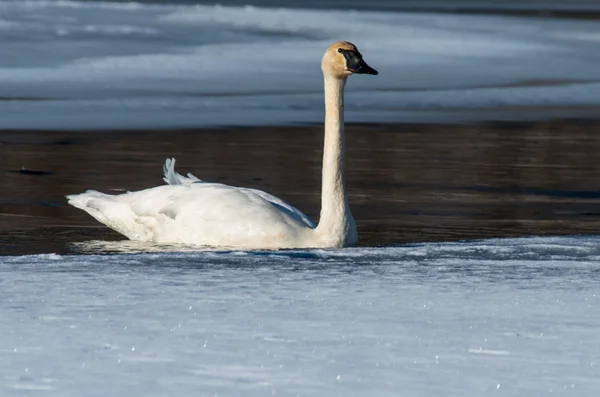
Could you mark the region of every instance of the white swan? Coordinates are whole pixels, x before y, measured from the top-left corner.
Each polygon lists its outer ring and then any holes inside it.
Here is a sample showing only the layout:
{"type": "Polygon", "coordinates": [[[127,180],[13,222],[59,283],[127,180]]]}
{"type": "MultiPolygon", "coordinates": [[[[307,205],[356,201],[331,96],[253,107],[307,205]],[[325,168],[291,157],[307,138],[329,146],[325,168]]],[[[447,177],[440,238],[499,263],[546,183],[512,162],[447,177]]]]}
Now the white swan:
{"type": "Polygon", "coordinates": [[[318,225],[294,207],[267,193],[257,190],[201,181],[189,173],[187,178],[175,172],[175,160],[167,159],[164,168],[164,179],[168,185],[117,195],[109,195],[94,191],[67,196],[70,204],[87,212],[102,223],[132,240],[232,248],[257,249],[339,247],[354,246],[358,240],[356,226],[346,198],[344,170],[344,145],[343,92],[347,77],[355,73],[375,75],[379,73],[367,65],[355,46],[348,42],[334,42],[326,51],[322,61],[325,86],[325,133],[322,178],[322,208],[318,225]]]}

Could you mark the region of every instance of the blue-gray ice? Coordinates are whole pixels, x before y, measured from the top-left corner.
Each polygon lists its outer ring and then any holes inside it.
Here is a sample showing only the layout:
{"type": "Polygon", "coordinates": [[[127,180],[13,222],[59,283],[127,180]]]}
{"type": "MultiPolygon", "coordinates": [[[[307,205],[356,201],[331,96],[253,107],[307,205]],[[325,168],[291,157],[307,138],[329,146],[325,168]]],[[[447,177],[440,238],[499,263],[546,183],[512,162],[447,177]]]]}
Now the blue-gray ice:
{"type": "Polygon", "coordinates": [[[356,77],[351,81],[346,102],[349,121],[432,121],[487,117],[481,110],[498,109],[537,108],[550,106],[568,108],[600,104],[599,61],[600,21],[422,13],[217,6],[209,5],[114,3],[100,2],[12,0],[0,2],[0,97],[39,98],[44,101],[0,101],[1,128],[70,128],[85,129],[205,126],[210,125],[271,125],[322,121],[323,101],[320,58],[330,42],[343,39],[355,42],[370,63],[380,71],[378,78],[356,77]]]}
{"type": "MultiPolygon", "coordinates": [[[[439,244],[417,244],[397,247],[268,252],[164,252],[109,255],[44,255],[0,258],[0,395],[5,396],[315,396],[597,396],[600,389],[600,239],[595,237],[511,239],[439,244]]],[[[135,250],[135,244],[122,243],[123,250],[135,250]]]]}

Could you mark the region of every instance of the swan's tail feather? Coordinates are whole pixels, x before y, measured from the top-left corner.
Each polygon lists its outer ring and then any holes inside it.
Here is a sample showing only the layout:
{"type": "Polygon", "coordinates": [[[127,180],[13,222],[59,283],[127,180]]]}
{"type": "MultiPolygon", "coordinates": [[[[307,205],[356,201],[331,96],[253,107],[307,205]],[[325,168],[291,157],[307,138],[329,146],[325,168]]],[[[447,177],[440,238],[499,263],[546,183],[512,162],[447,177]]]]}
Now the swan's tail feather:
{"type": "Polygon", "coordinates": [[[186,177],[180,174],[175,171],[175,158],[167,158],[163,167],[163,179],[167,184],[172,185],[182,185],[190,184],[196,182],[202,181],[193,175],[188,173],[186,177]]]}
{"type": "Polygon", "coordinates": [[[151,237],[149,232],[143,225],[136,221],[135,216],[128,204],[121,201],[118,196],[109,195],[93,190],[89,190],[83,193],[66,196],[70,205],[83,210],[105,225],[133,240],[147,240],[151,237]]]}
{"type": "Polygon", "coordinates": [[[110,196],[103,193],[93,190],[87,190],[86,192],[79,194],[67,195],[68,203],[73,206],[77,208],[85,210],[89,201],[93,199],[106,197],[110,196]]]}

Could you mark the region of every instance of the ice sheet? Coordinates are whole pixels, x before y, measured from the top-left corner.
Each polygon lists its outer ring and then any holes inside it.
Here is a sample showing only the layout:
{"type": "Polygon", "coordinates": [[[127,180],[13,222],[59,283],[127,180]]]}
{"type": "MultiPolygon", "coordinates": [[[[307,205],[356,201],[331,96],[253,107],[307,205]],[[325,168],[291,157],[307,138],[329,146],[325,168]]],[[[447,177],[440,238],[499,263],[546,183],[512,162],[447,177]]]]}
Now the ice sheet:
{"type": "Polygon", "coordinates": [[[187,395],[210,396],[297,396],[373,396],[559,395],[596,396],[600,386],[600,283],[599,278],[600,240],[594,236],[492,240],[437,244],[419,244],[384,248],[266,252],[166,252],[119,255],[43,255],[20,257],[0,257],[0,350],[0,390],[5,397],[41,393],[47,396],[187,395]]]}
{"type": "Polygon", "coordinates": [[[0,97],[41,100],[0,101],[0,128],[92,128],[238,124],[273,124],[321,121],[322,115],[322,80],[319,64],[324,48],[335,39],[355,41],[370,64],[380,71],[380,76],[354,76],[347,89],[351,92],[348,103],[355,121],[402,120],[416,108],[428,110],[489,107],[598,105],[599,56],[596,49],[600,36],[600,24],[592,21],[494,16],[338,10],[326,10],[125,3],[62,1],[6,1],[0,3],[0,97]],[[244,102],[269,111],[245,110],[244,102]],[[123,112],[138,103],[139,111],[123,112]]]}

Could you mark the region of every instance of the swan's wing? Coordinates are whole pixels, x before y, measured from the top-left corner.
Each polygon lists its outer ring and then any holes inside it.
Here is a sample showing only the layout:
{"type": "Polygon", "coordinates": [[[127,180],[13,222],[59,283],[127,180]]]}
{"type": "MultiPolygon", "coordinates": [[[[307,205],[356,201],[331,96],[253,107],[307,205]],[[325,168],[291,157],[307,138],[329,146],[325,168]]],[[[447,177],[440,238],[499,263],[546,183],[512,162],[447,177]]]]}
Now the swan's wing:
{"type": "Polygon", "coordinates": [[[239,188],[251,192],[259,196],[265,200],[270,202],[275,206],[279,207],[288,211],[300,220],[310,228],[315,228],[316,224],[306,215],[299,210],[275,196],[260,190],[248,188],[239,188]]]}
{"type": "MultiPolygon", "coordinates": [[[[275,196],[260,190],[248,188],[237,188],[250,194],[254,194],[271,203],[282,210],[288,211],[290,215],[298,218],[303,223],[312,229],[316,226],[310,218],[294,207],[275,196]]],[[[163,180],[170,185],[178,185],[182,184],[187,185],[193,183],[205,183],[192,174],[188,173],[186,177],[180,174],[175,171],[175,158],[170,159],[166,159],[163,169],[163,180]]]]}
{"type": "Polygon", "coordinates": [[[289,205],[283,206],[281,200],[273,201],[273,196],[252,189],[238,188],[220,184],[202,182],[163,186],[114,196],[91,191],[78,195],[69,196],[69,203],[84,210],[101,222],[131,239],[167,243],[179,243],[220,246],[276,246],[281,241],[293,241],[305,230],[314,226],[313,222],[308,223],[289,205]]]}

